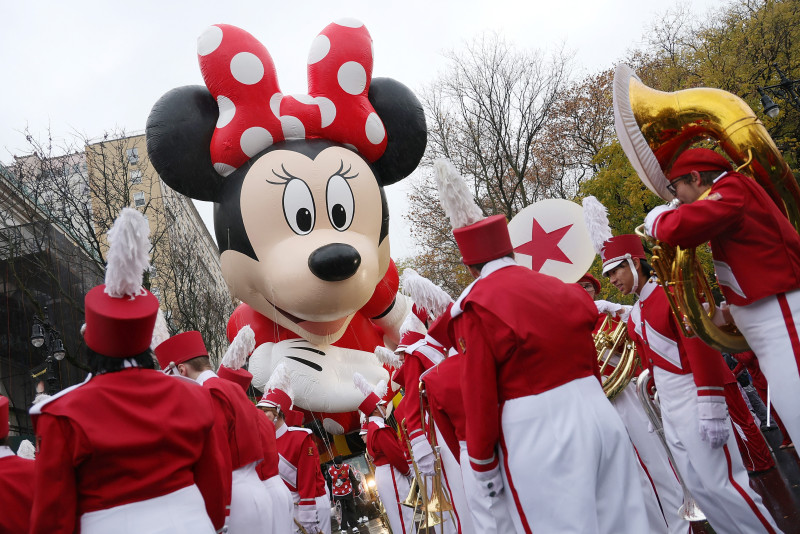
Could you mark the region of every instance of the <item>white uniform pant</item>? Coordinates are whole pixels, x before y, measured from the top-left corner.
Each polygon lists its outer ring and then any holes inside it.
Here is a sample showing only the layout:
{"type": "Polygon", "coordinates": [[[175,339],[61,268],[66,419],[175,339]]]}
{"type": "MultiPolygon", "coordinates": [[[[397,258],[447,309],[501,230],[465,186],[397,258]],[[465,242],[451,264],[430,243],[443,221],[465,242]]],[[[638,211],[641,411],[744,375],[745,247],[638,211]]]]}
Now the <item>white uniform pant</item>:
{"type": "Polygon", "coordinates": [[[384,465],[375,467],[375,478],[377,490],[384,507],[393,534],[411,534],[414,530],[414,509],[399,504],[407,497],[410,488],[408,480],[388,463],[384,465]]]}
{"type": "MultiPolygon", "coordinates": [[[[326,489],[326,494],[315,498],[319,529],[324,534],[331,534],[331,501],[326,489]]],[[[295,534],[300,532],[299,528],[295,522],[296,514],[299,510],[295,504],[299,503],[300,498],[298,493],[290,491],[293,503],[293,511],[292,516],[293,531],[295,534]]]]}
{"type": "Polygon", "coordinates": [[[454,509],[453,514],[445,514],[445,525],[448,527],[447,523],[452,523],[452,518],[454,515],[457,523],[454,530],[460,534],[477,534],[473,524],[466,498],[459,460],[455,458],[437,428],[437,442],[440,446],[440,453],[442,461],[443,479],[443,483],[448,494],[454,509]]]}
{"type": "Polygon", "coordinates": [[[730,306],[731,313],[737,325],[756,355],[760,367],[769,384],[771,400],[791,438],[796,443],[800,443],[800,337],[800,289],[788,293],[767,297],[746,306],[730,306]]]}
{"type": "Polygon", "coordinates": [[[650,422],[638,397],[635,384],[632,382],[611,401],[625,425],[631,440],[646,471],[639,469],[640,477],[645,495],[645,504],[652,532],[662,532],[666,530],[664,520],[668,526],[670,534],[688,534],[690,526],[689,522],[681,518],[678,512],[683,502],[683,491],[669,461],[668,455],[661,440],[656,433],[648,431],[650,422]],[[654,485],[657,495],[652,492],[654,485]]]}
{"type": "Polygon", "coordinates": [[[624,425],[606,397],[597,379],[591,376],[572,381],[543,393],[505,401],[501,407],[501,462],[506,491],[511,493],[513,504],[510,508],[519,533],[535,532],[567,534],[641,534],[649,529],[638,479],[635,454],[624,425]]]}
{"type": "Polygon", "coordinates": [[[697,390],[692,374],[678,375],[654,367],[654,380],[658,390],[665,436],[679,470],[688,488],[715,531],[727,534],[748,534],[780,532],[762,503],[760,496],[750,488],[748,476],[739,454],[732,428],[726,445],[718,449],[712,449],[708,443],[700,439],[697,406],[697,390]]]}
{"type": "Polygon", "coordinates": [[[293,516],[294,506],[291,493],[278,474],[272,477],[262,482],[268,494],[267,507],[270,511],[270,522],[267,532],[277,534],[291,534],[293,531],[293,516]]]}
{"type": "Polygon", "coordinates": [[[498,497],[488,498],[482,496],[480,487],[470,466],[466,443],[465,441],[460,441],[460,467],[469,510],[474,528],[479,534],[502,534],[515,532],[516,528],[511,518],[511,512],[510,507],[514,505],[509,503],[511,498],[509,491],[503,491],[498,497]]]}
{"type": "Polygon", "coordinates": [[[204,499],[195,484],[159,497],[84,514],[80,517],[80,529],[82,534],[140,534],[145,532],[155,534],[214,534],[215,530],[206,512],[204,499]]]}
{"type": "Polygon", "coordinates": [[[228,518],[228,534],[243,534],[267,532],[271,521],[268,494],[256,471],[257,461],[233,471],[232,476],[232,494],[229,520],[228,518]]]}

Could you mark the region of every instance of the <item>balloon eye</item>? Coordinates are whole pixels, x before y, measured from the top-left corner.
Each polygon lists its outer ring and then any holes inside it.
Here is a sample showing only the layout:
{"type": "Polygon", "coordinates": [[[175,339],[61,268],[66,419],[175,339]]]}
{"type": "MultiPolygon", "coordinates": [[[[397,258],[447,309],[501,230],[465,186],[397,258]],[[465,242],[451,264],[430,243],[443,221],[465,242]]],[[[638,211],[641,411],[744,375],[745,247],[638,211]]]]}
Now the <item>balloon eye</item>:
{"type": "Polygon", "coordinates": [[[305,182],[299,179],[291,179],[286,185],[283,197],[283,204],[285,219],[293,231],[301,236],[309,233],[313,229],[315,221],[315,208],[313,196],[309,188],[305,182]]]}
{"type": "Polygon", "coordinates": [[[331,177],[328,182],[326,194],[327,198],[328,214],[330,222],[337,230],[342,231],[347,230],[352,222],[354,211],[354,199],[352,191],[346,179],[337,174],[331,177]]]}

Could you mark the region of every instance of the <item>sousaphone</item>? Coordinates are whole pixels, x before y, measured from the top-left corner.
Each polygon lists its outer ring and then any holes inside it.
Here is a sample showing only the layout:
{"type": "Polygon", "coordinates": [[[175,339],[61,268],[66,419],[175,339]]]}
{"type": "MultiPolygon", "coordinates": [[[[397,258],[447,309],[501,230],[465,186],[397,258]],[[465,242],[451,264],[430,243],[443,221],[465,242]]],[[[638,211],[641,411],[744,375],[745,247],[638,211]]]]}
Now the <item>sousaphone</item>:
{"type": "MultiPolygon", "coordinates": [[[[656,90],[644,85],[628,65],[618,65],[614,80],[614,104],[615,126],[622,147],[641,180],[651,191],[666,201],[672,201],[665,172],[684,149],[699,141],[713,140],[738,167],[739,172],[755,179],[765,190],[793,225],[800,231],[800,189],[789,167],[761,122],[749,106],[740,98],[726,91],[710,88],[695,88],[669,93],[656,90]]],[[[673,310],[686,335],[696,335],[709,345],[721,351],[740,352],[748,349],[746,341],[738,331],[722,329],[713,324],[711,319],[716,309],[709,285],[696,258],[695,249],[683,249],[658,242],[653,249],[653,265],[658,274],[659,281],[665,288],[673,310]]]]}

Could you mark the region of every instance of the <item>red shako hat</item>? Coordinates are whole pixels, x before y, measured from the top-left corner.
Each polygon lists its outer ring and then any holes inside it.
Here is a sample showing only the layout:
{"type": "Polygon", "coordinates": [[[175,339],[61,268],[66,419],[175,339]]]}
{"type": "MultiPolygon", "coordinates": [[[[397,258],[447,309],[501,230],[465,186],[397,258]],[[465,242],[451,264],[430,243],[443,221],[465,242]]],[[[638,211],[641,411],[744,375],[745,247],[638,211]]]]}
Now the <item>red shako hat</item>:
{"type": "Polygon", "coordinates": [[[644,249],[640,237],[634,234],[623,234],[612,238],[606,241],[601,252],[603,275],[617,266],[623,261],[632,258],[646,259],[644,249]]]}
{"type": "Polygon", "coordinates": [[[706,148],[695,148],[686,150],[680,154],[672,165],[667,178],[672,181],[682,176],[688,175],[693,171],[701,172],[708,171],[724,172],[732,170],[732,165],[726,158],[714,151],[706,148]]]}
{"type": "Polygon", "coordinates": [[[302,426],[304,419],[304,415],[302,411],[290,409],[284,413],[285,422],[288,426],[297,427],[302,426]]]}
{"type": "Polygon", "coordinates": [[[201,334],[197,331],[187,331],[171,337],[156,347],[155,352],[157,358],[162,369],[167,369],[171,363],[177,365],[197,357],[204,356],[208,356],[208,352],[204,344],[201,334]]]}
{"type": "Polygon", "coordinates": [[[149,224],[140,212],[131,208],[124,208],[108,232],[109,249],[107,255],[105,283],[90,290],[85,297],[85,324],[84,339],[88,348],[95,352],[108,357],[125,358],[137,355],[147,350],[150,346],[159,306],[158,299],[142,287],[142,274],[149,266],[149,224]]]}
{"type": "Polygon", "coordinates": [[[599,280],[595,278],[592,274],[587,272],[579,279],[577,283],[587,282],[591,283],[596,293],[601,290],[601,284],[599,280]]]}
{"type": "Polygon", "coordinates": [[[4,396],[0,396],[0,439],[3,439],[7,437],[9,433],[9,400],[4,396]]]}
{"type": "Polygon", "coordinates": [[[245,392],[247,392],[254,376],[248,371],[244,369],[231,369],[221,364],[216,374],[220,377],[240,385],[245,392]]]}
{"type": "Polygon", "coordinates": [[[503,215],[494,215],[467,226],[454,229],[453,233],[462,256],[462,260],[465,265],[473,265],[483,263],[506,256],[514,251],[508,230],[507,218],[503,215]]]}

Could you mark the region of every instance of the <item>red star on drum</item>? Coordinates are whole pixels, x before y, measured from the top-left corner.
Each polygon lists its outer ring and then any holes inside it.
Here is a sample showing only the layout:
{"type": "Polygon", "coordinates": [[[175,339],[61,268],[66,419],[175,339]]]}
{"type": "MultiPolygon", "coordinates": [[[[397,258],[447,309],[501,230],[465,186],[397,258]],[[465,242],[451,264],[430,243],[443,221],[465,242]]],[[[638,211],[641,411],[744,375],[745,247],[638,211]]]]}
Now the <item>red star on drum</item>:
{"type": "Polygon", "coordinates": [[[548,199],[529,205],[518,213],[509,223],[509,232],[518,263],[532,269],[558,278],[569,283],[576,281],[587,272],[595,256],[583,218],[582,207],[575,203],[560,199],[548,199]]]}

